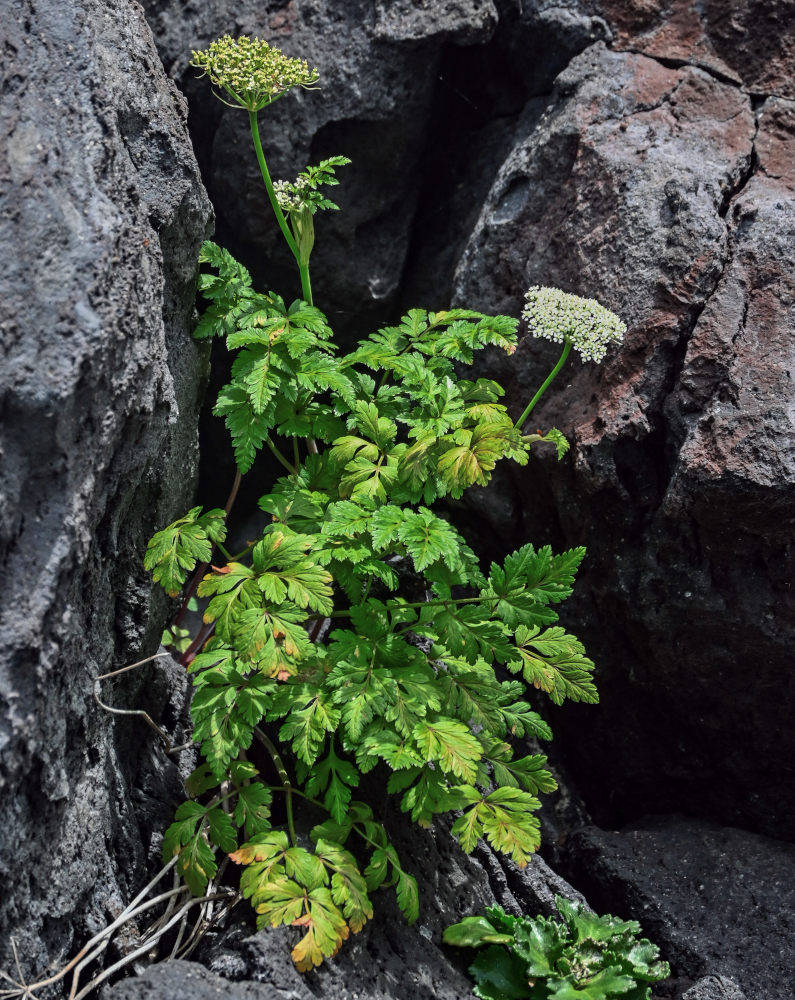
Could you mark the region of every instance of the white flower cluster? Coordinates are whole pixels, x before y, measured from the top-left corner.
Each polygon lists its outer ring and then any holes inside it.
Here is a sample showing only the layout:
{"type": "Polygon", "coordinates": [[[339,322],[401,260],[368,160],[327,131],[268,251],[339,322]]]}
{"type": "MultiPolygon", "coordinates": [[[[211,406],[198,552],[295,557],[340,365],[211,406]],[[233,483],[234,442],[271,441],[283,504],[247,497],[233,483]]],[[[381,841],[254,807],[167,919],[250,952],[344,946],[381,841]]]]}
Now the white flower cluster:
{"type": "Polygon", "coordinates": [[[295,182],[281,180],[274,182],[274,191],[279,205],[284,213],[298,212],[305,207],[311,207],[311,200],[308,196],[313,189],[308,179],[299,175],[295,182]]]}
{"type": "Polygon", "coordinates": [[[531,335],[559,343],[570,341],[584,361],[600,362],[604,357],[608,346],[611,342],[620,343],[627,328],[620,318],[593,299],[586,299],[551,287],[533,286],[526,293],[526,305],[522,313],[523,319],[527,322],[531,335]]]}

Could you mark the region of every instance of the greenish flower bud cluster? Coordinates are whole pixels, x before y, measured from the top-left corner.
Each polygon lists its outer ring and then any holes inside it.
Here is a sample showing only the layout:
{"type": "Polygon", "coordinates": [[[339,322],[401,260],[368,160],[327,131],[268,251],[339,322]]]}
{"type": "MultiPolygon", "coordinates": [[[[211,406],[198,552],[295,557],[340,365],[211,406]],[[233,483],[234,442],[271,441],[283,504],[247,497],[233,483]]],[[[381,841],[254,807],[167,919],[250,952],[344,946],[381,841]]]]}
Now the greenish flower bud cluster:
{"type": "Polygon", "coordinates": [[[258,111],[270,104],[295,86],[309,87],[318,80],[317,69],[310,69],[306,61],[289,57],[263,40],[242,36],[236,39],[227,35],[209,45],[206,50],[192,52],[191,65],[204,71],[214,85],[230,96],[232,105],[251,111],[258,111]]]}
{"type": "Polygon", "coordinates": [[[523,319],[527,322],[531,335],[559,343],[570,342],[584,361],[602,362],[610,342],[620,343],[627,328],[619,317],[593,299],[586,299],[551,287],[533,286],[526,293],[526,305],[522,313],[523,319]]]}

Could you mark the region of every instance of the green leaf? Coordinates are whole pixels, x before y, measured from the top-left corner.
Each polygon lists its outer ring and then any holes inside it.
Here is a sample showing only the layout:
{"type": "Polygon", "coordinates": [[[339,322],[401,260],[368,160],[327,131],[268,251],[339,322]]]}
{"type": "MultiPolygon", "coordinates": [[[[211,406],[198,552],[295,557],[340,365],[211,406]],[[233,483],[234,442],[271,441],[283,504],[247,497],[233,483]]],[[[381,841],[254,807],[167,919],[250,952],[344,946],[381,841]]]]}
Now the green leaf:
{"type": "Polygon", "coordinates": [[[540,845],[539,821],[533,814],[540,806],[538,800],[527,792],[511,787],[502,787],[497,789],[477,802],[454,823],[452,832],[458,839],[465,851],[470,852],[479,838],[484,835],[495,849],[510,856],[519,867],[525,867],[530,856],[540,845]]]}
{"type": "Polygon", "coordinates": [[[552,792],[558,787],[553,775],[543,766],[547,763],[547,758],[541,754],[527,756],[518,760],[513,760],[513,749],[506,743],[495,741],[489,744],[485,757],[491,763],[496,784],[500,786],[522,788],[533,794],[552,792]]]}
{"type": "Polygon", "coordinates": [[[164,836],[162,850],[164,863],[168,862],[174,855],[178,855],[177,871],[185,880],[192,893],[197,896],[202,896],[209,880],[215,876],[217,868],[213,852],[206,840],[203,830],[207,809],[195,802],[184,802],[176,811],[175,820],[169,827],[164,836]]]}
{"type": "Polygon", "coordinates": [[[364,925],[373,915],[372,905],[367,894],[367,885],[364,877],[359,870],[354,857],[338,843],[319,839],[316,848],[318,857],[331,873],[331,892],[334,902],[340,907],[353,933],[358,933],[364,925]]]}
{"type": "Polygon", "coordinates": [[[409,925],[415,923],[419,916],[419,897],[416,878],[400,870],[398,874],[396,893],[398,904],[409,925]]]}
{"type": "Polygon", "coordinates": [[[324,793],[323,802],[334,820],[341,823],[345,818],[351,797],[351,789],[358,786],[360,778],[359,773],[353,765],[337,756],[332,745],[327,756],[314,764],[310,778],[305,787],[306,793],[315,799],[320,793],[324,793]]]}
{"type": "Polygon", "coordinates": [[[513,934],[500,933],[485,916],[473,916],[465,918],[461,921],[446,928],[443,933],[443,943],[459,947],[479,947],[485,944],[509,944],[513,942],[513,934]]]}
{"type": "Polygon", "coordinates": [[[405,544],[408,553],[412,559],[419,573],[441,558],[454,565],[460,563],[459,550],[459,537],[456,531],[446,522],[422,506],[418,512],[404,511],[403,522],[398,531],[399,540],[405,544]]]}
{"type": "Polygon", "coordinates": [[[209,839],[225,853],[233,851],[237,846],[237,840],[231,818],[220,808],[216,807],[207,812],[209,839]]]}
{"type": "Polygon", "coordinates": [[[272,792],[260,782],[253,780],[250,784],[239,786],[237,792],[237,799],[233,816],[235,825],[244,829],[245,838],[250,839],[260,833],[270,830],[270,808],[272,801],[272,792]]]}
{"type": "Polygon", "coordinates": [[[219,509],[213,509],[202,515],[200,506],[189,510],[187,515],[155,534],[149,542],[144,560],[144,568],[153,573],[153,580],[161,585],[171,597],[177,596],[188,575],[195,567],[198,562],[209,562],[212,554],[212,542],[223,542],[226,535],[225,512],[219,509]]]}
{"type": "Polygon", "coordinates": [[[272,422],[267,413],[256,412],[246,389],[239,385],[233,383],[222,388],[213,412],[217,416],[223,416],[227,427],[232,437],[235,460],[240,472],[244,474],[251,468],[257,451],[261,448],[272,426],[272,422]]]}
{"type": "Polygon", "coordinates": [[[205,623],[215,622],[218,637],[227,641],[232,641],[237,621],[242,612],[261,607],[263,599],[251,568],[237,562],[230,562],[221,570],[214,568],[214,572],[205,576],[200,583],[197,590],[199,597],[212,597],[204,611],[203,619],[205,623]]]}
{"type": "Polygon", "coordinates": [[[583,646],[577,639],[558,626],[541,631],[536,627],[529,629],[521,625],[516,631],[517,651],[521,658],[508,664],[509,669],[515,672],[521,670],[526,681],[537,688],[546,692],[554,703],[559,705],[567,698],[576,701],[598,703],[598,696],[592,676],[594,665],[585,655],[583,646]]]}
{"type": "Polygon", "coordinates": [[[466,782],[473,782],[477,774],[476,764],[482,757],[482,748],[476,737],[460,722],[442,717],[431,720],[423,720],[414,727],[413,738],[426,761],[438,761],[443,769],[466,782]]]}
{"type": "Polygon", "coordinates": [[[536,996],[541,1000],[543,995],[532,993],[522,962],[504,948],[497,945],[491,945],[478,956],[469,968],[470,973],[476,981],[475,996],[487,1000],[519,1000],[536,996]]]}

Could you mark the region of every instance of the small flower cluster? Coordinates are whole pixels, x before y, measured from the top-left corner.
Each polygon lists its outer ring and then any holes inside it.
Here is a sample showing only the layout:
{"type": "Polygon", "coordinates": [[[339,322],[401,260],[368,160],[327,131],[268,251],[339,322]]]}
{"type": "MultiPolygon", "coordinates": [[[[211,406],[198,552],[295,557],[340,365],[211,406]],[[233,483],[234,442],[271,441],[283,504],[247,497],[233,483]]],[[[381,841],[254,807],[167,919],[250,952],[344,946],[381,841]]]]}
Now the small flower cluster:
{"type": "Polygon", "coordinates": [[[587,299],[549,287],[533,286],[526,293],[526,304],[521,317],[527,322],[531,335],[559,343],[569,341],[584,361],[600,362],[604,358],[608,346],[611,342],[620,343],[627,328],[619,317],[593,299],[587,299]]]}
{"type": "Polygon", "coordinates": [[[308,180],[300,174],[294,183],[282,179],[274,183],[274,191],[280,207],[284,213],[299,212],[303,208],[311,206],[311,195],[314,190],[308,180]]]}
{"type": "Polygon", "coordinates": [[[212,43],[206,50],[192,52],[191,65],[204,71],[214,85],[231,97],[232,106],[258,112],[295,86],[309,87],[318,80],[317,69],[310,69],[306,61],[290,58],[263,40],[242,36],[236,39],[227,35],[212,43]]]}

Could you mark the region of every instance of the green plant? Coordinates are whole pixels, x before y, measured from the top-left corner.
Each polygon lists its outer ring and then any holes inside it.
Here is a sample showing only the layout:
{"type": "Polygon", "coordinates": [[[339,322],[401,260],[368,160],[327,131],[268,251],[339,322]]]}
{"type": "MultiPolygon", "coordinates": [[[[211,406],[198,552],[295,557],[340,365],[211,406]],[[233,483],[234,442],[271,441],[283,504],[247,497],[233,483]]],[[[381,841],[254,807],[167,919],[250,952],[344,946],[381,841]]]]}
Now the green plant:
{"type": "Polygon", "coordinates": [[[484,1000],[607,1000],[618,996],[624,1000],[650,1000],[650,984],[670,976],[669,964],[659,960],[659,948],[647,940],[638,938],[641,928],[637,921],[622,921],[610,915],[598,916],[584,909],[581,904],[556,895],[556,907],[564,920],[508,916],[500,906],[486,908],[487,917],[473,916],[447,928],[444,933],[444,943],[465,947],[485,948],[470,967],[470,973],[477,982],[473,993],[484,1000]]]}
{"type": "MultiPolygon", "coordinates": [[[[204,761],[187,781],[190,799],[180,806],[162,847],[197,895],[218,872],[218,850],[243,867],[241,889],[258,911],[258,925],[294,924],[306,931],[292,953],[302,971],[318,964],[372,916],[370,892],[391,885],[409,922],[418,918],[417,885],[369,804],[353,797],[363,775],[378,768],[403,811],[424,826],[437,814],[461,810],[451,830],[466,852],[483,836],[522,867],[538,845],[537,794],[556,787],[543,755],[517,750],[516,739],[551,737],[548,726],[525,700],[526,685],[544,691],[553,700],[597,701],[590,662],[579,641],[558,624],[553,606],[569,595],[584,548],[556,554],[526,545],[486,572],[457,529],[430,505],[488,481],[497,462],[505,457],[524,465],[533,444],[551,442],[561,457],[568,446],[559,430],[526,434],[501,403],[503,388],[486,378],[461,378],[456,365],[470,365],[477,350],[494,345],[512,354],[517,345],[517,319],[458,309],[436,312],[415,309],[340,358],[325,316],[313,305],[309,271],[316,210],[336,208],[320,191],[348,161],[338,156],[306,169],[294,183],[272,183],[259,137],[258,111],[292,86],[313,84],[318,74],[255,40],[224,38],[193,59],[233,103],[248,110],[255,151],[274,214],[298,268],[303,297],[288,305],[278,294],[254,291],[248,271],[213,242],[203,246],[199,287],[209,304],[194,334],[198,338],[223,337],[234,356],[231,381],[221,390],[214,410],[230,430],[238,472],[225,510],[196,508],[152,537],[144,564],[174,598],[194,573],[170,631],[196,684],[191,713],[204,761]],[[285,471],[258,504],[272,518],[260,537],[235,554],[225,548],[228,517],[240,480],[265,446],[285,471]],[[203,628],[185,649],[181,618],[194,593],[206,600],[203,628]],[[301,834],[295,818],[296,800],[320,821],[301,834]]],[[[590,302],[564,295],[553,308],[568,309],[564,350],[592,334],[590,302]]],[[[606,311],[599,319],[605,337],[620,339],[623,324],[606,311]]]]}

